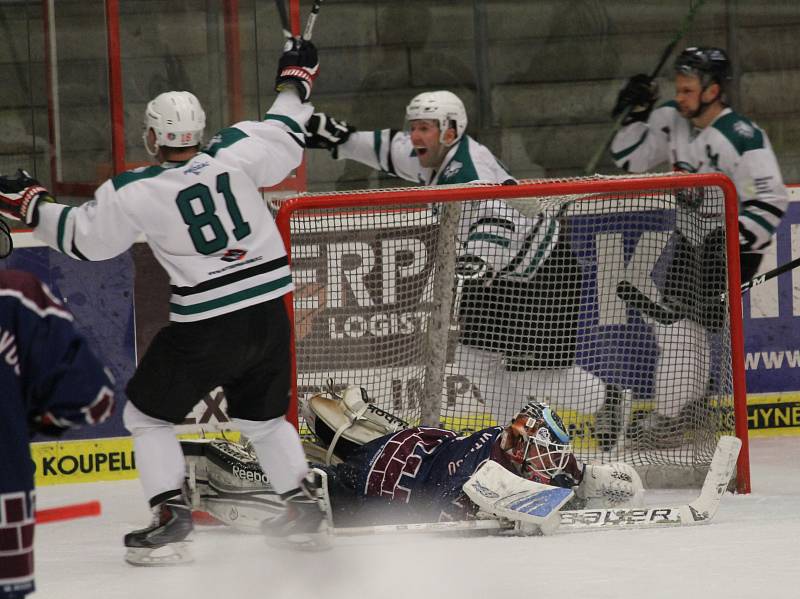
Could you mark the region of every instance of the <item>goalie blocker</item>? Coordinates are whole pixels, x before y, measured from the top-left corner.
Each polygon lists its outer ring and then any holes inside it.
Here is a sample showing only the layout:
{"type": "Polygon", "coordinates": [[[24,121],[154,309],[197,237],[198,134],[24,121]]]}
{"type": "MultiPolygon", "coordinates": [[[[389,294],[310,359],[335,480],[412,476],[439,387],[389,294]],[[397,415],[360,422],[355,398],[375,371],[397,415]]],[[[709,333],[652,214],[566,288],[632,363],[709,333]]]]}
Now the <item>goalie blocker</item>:
{"type": "MultiPolygon", "coordinates": [[[[385,522],[412,522],[475,519],[482,513],[520,522],[519,531],[528,534],[555,527],[553,514],[563,507],[631,507],[641,504],[642,486],[637,473],[625,464],[592,464],[581,467],[572,453],[568,434],[558,415],[544,404],[530,401],[508,427],[493,427],[462,437],[451,431],[427,427],[397,428],[405,423],[371,406],[362,388],[348,387],[339,395],[330,384],[328,392],[313,397],[302,408],[314,433],[332,442],[326,453],[329,462],[338,455],[345,459],[334,465],[321,465],[316,471],[323,480],[324,496],[336,526],[385,522]],[[536,488],[535,499],[496,505],[487,502],[486,497],[507,497],[507,489],[518,489],[531,495],[531,489],[536,488]],[[483,501],[470,493],[470,489],[484,489],[483,501]]],[[[187,466],[187,479],[194,508],[242,530],[257,530],[259,521],[275,517],[282,509],[281,501],[271,489],[248,447],[217,440],[183,443],[187,466]]]]}

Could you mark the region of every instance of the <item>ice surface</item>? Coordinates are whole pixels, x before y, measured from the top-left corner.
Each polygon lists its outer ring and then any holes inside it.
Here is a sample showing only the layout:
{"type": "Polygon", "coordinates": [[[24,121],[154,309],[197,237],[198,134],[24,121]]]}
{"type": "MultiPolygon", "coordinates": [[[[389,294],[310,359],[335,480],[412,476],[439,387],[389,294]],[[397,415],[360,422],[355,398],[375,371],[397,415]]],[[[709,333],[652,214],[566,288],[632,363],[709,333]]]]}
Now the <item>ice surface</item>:
{"type": "MultiPolygon", "coordinates": [[[[752,495],[744,496],[725,495],[715,519],[708,526],[636,531],[603,531],[530,538],[462,538],[426,536],[338,538],[332,551],[321,553],[282,552],[267,546],[262,537],[237,533],[229,529],[203,527],[196,532],[192,546],[195,564],[157,568],[135,568],[123,562],[122,535],[150,521],[138,481],[40,487],[38,503],[41,508],[95,499],[102,501],[103,516],[38,526],[36,534],[36,599],[162,599],[250,599],[396,599],[422,596],[449,599],[552,596],[578,599],[735,598],[800,596],[800,437],[751,439],[752,495]]],[[[697,490],[648,492],[647,502],[682,502],[697,494],[697,490]]]]}

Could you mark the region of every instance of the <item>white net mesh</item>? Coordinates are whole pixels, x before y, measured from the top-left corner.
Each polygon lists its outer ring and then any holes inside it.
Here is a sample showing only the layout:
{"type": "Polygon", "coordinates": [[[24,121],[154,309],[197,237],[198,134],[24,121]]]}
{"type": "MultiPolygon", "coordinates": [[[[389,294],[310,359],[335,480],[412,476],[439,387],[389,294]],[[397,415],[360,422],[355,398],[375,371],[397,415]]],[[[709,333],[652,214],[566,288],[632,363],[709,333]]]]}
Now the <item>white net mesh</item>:
{"type": "Polygon", "coordinates": [[[290,228],[292,264],[297,289],[294,297],[299,396],[319,391],[330,377],[339,386],[355,384],[366,388],[373,402],[412,423],[437,424],[463,432],[506,422],[532,397],[547,400],[569,425],[577,455],[582,459],[623,460],[639,467],[662,465],[680,471],[700,470],[711,460],[717,436],[733,429],[733,401],[723,196],[719,187],[658,187],[668,179],[653,177],[640,190],[534,197],[552,181],[519,186],[533,192],[522,198],[491,199],[497,187],[485,186],[485,199],[430,204],[422,191],[417,201],[382,205],[393,194],[376,190],[321,196],[311,194],[282,208],[290,228]]]}

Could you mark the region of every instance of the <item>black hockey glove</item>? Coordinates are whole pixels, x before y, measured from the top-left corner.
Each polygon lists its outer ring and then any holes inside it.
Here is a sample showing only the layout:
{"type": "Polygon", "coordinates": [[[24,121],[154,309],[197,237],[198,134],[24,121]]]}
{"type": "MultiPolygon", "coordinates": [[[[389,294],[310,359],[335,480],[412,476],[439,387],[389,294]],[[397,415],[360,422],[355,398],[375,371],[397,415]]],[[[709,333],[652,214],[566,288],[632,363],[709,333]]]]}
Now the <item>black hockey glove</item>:
{"type": "Polygon", "coordinates": [[[28,420],[28,427],[29,437],[31,438],[38,434],[54,437],[61,437],[70,427],[67,423],[59,422],[51,413],[47,412],[42,414],[30,414],[28,420]]]}
{"type": "Polygon", "coordinates": [[[315,113],[310,118],[307,125],[306,147],[312,149],[326,149],[335,153],[336,148],[347,141],[350,135],[356,128],[343,121],[337,120],[323,113],[315,113]]]}
{"type": "Polygon", "coordinates": [[[284,51],[279,60],[275,87],[276,91],[281,91],[288,85],[294,85],[302,102],[308,102],[314,79],[318,76],[319,68],[317,50],[311,41],[297,38],[292,38],[286,41],[284,51]]]}
{"type": "Polygon", "coordinates": [[[14,177],[0,176],[0,213],[8,217],[22,222],[31,227],[35,227],[38,223],[38,209],[40,201],[54,201],[47,190],[34,179],[26,171],[19,169],[14,177]]]}
{"type": "Polygon", "coordinates": [[[646,121],[655,103],[658,99],[658,87],[656,81],[646,74],[637,74],[629,80],[619,93],[616,103],[612,112],[612,117],[616,118],[630,107],[628,114],[622,122],[623,126],[638,121],[646,121]]]}
{"type": "Polygon", "coordinates": [[[0,220],[0,259],[5,258],[13,252],[13,241],[9,227],[4,220],[0,220]]]}
{"type": "Polygon", "coordinates": [[[455,270],[456,276],[462,279],[468,279],[472,280],[486,277],[490,272],[491,269],[488,263],[478,256],[468,254],[457,257],[456,261],[455,270]]]}

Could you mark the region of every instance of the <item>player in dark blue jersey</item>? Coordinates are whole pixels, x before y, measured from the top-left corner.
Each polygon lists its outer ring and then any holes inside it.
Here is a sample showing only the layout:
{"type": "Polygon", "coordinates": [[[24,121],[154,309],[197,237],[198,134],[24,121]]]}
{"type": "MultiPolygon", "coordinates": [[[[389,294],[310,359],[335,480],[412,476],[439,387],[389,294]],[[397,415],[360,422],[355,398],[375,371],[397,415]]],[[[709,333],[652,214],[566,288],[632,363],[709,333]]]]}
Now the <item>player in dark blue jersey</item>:
{"type": "MultiPolygon", "coordinates": [[[[363,388],[349,387],[340,395],[332,391],[316,395],[302,405],[305,421],[327,451],[316,446],[307,447],[307,454],[319,473],[325,475],[333,522],[336,527],[384,523],[462,520],[476,517],[479,508],[463,493],[464,484],[488,461],[494,461],[515,475],[537,483],[573,489],[579,503],[588,507],[630,507],[641,500],[642,483],[634,469],[623,463],[581,465],[573,454],[569,435],[561,418],[546,404],[533,400],[527,403],[506,427],[497,426],[464,435],[442,428],[412,427],[369,403],[363,388]]],[[[184,442],[189,486],[194,488],[194,506],[231,525],[245,529],[258,526],[259,521],[271,518],[276,510],[276,497],[254,458],[243,448],[227,441],[212,441],[204,443],[184,442]]]]}
{"type": "Polygon", "coordinates": [[[34,590],[33,567],[33,536],[35,512],[34,467],[30,454],[29,439],[36,431],[56,436],[69,428],[100,423],[108,418],[114,405],[113,382],[110,374],[90,349],[85,338],[75,331],[72,316],[44,285],[29,273],[10,270],[0,270],[0,412],[0,530],[0,539],[5,539],[0,556],[0,599],[21,598],[34,590]]]}
{"type": "Polygon", "coordinates": [[[497,462],[511,472],[534,482],[572,488],[582,480],[582,470],[572,451],[569,435],[560,417],[548,405],[532,400],[522,409],[507,427],[495,426],[466,435],[443,429],[427,427],[412,427],[380,437],[346,454],[342,464],[322,467],[328,473],[328,485],[335,522],[339,525],[351,523],[398,521],[432,521],[472,517],[478,508],[464,494],[462,487],[484,462],[491,460],[497,462]]]}

